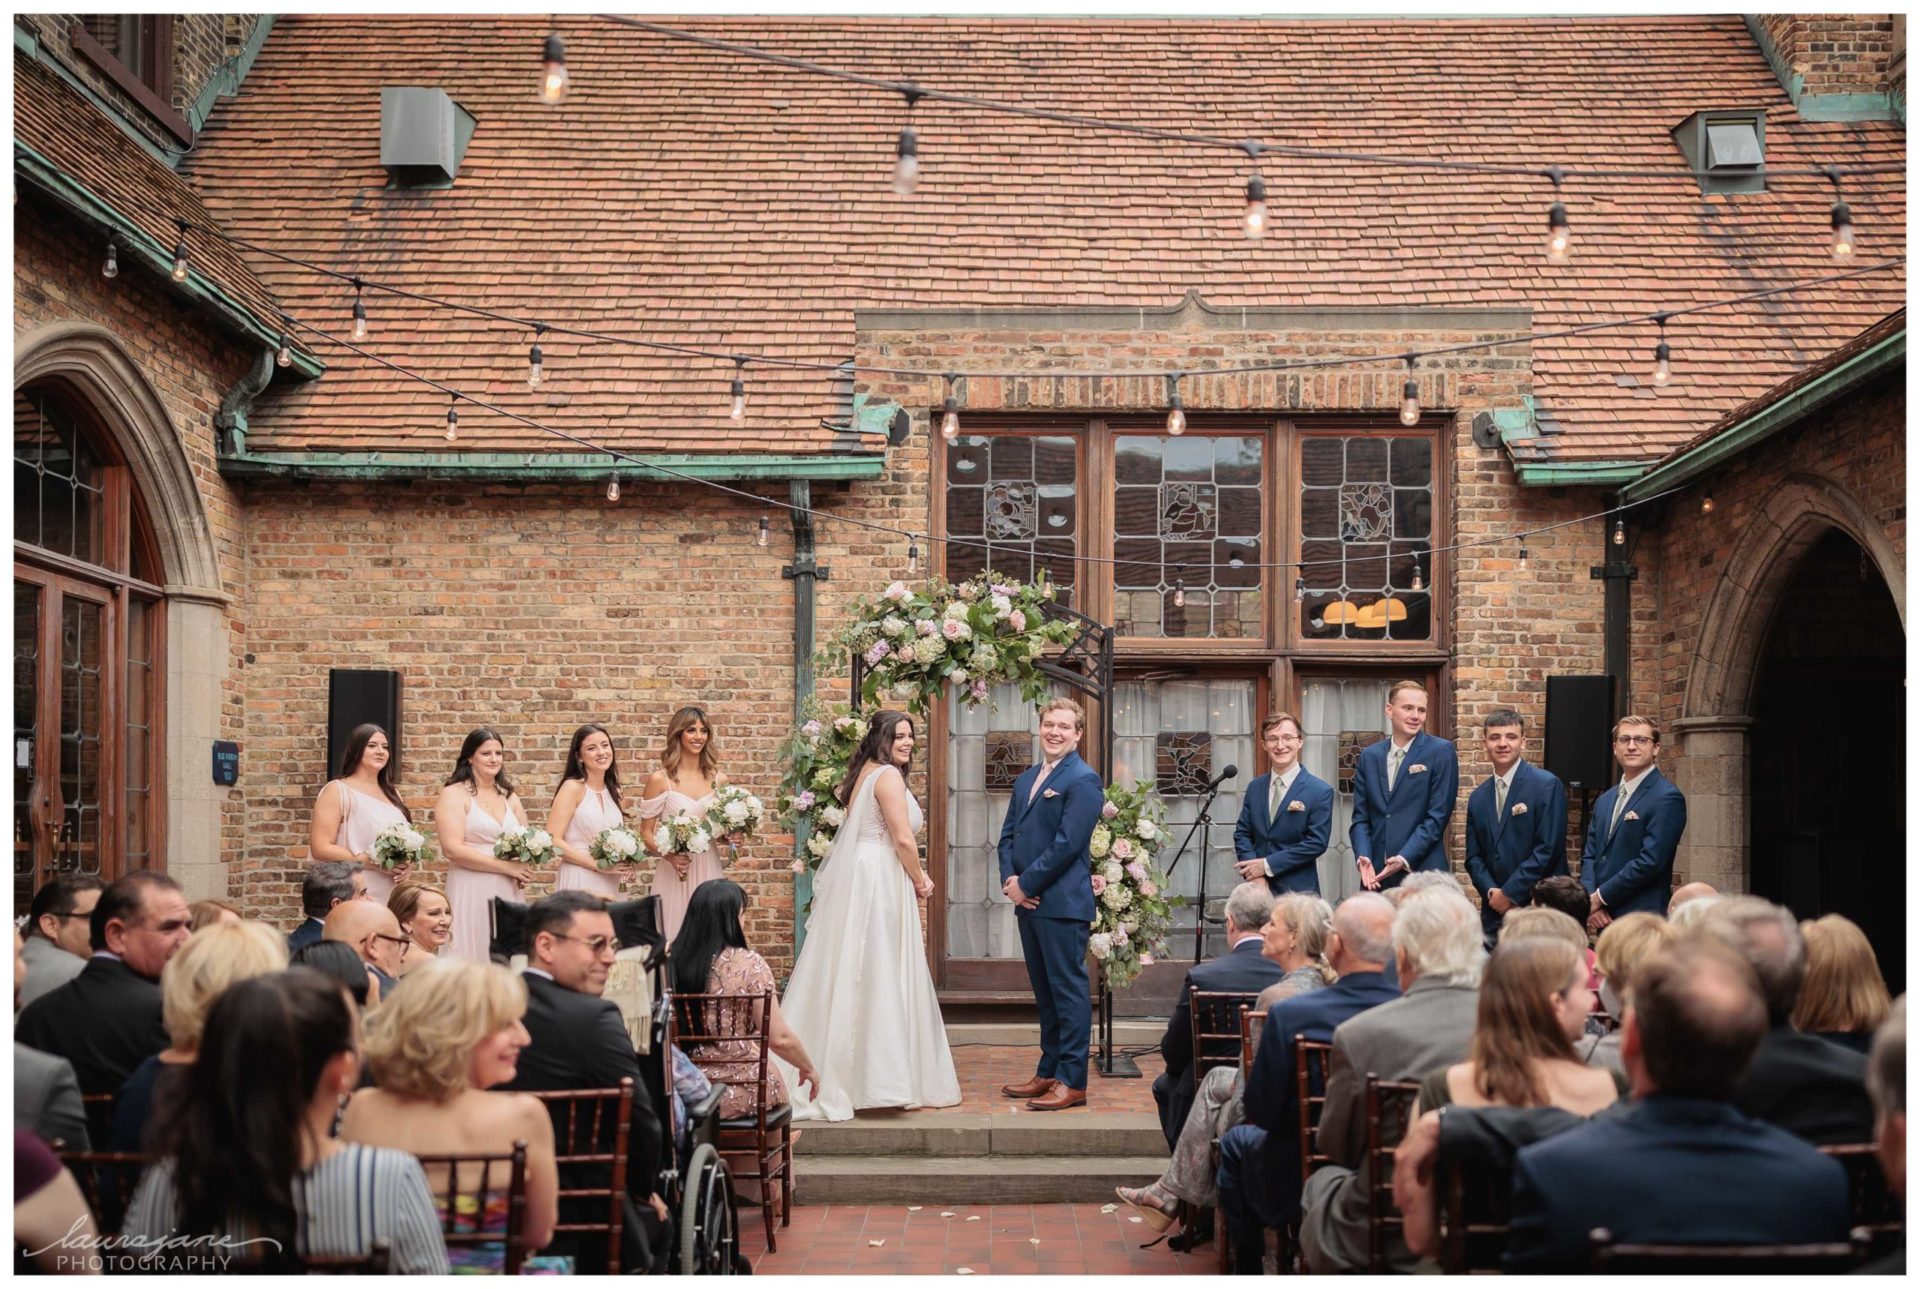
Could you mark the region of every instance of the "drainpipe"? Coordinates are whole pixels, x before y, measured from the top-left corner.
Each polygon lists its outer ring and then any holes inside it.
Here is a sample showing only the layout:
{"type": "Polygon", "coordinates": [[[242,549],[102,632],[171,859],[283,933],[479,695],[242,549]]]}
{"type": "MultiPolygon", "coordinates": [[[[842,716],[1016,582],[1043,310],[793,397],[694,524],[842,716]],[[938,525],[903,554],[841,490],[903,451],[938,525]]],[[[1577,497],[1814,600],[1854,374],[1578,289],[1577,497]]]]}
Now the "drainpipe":
{"type": "MultiPolygon", "coordinates": [[[[1617,720],[1631,706],[1631,641],[1630,632],[1631,586],[1637,578],[1637,567],[1631,563],[1631,554],[1637,546],[1638,533],[1631,524],[1627,524],[1628,543],[1617,545],[1613,543],[1614,523],[1602,522],[1603,564],[1590,568],[1590,578],[1604,581],[1603,628],[1603,653],[1604,671],[1612,680],[1614,700],[1613,720],[1617,720]]],[[[1625,524],[1628,517],[1624,513],[1616,518],[1625,524]]]]}
{"type": "MultiPolygon", "coordinates": [[[[815,689],[816,583],[828,579],[831,570],[816,563],[815,531],[810,506],[810,481],[802,478],[789,481],[794,550],[793,561],[782,568],[782,576],[794,583],[794,718],[797,725],[815,689]]],[[[805,930],[802,912],[812,897],[812,872],[804,870],[795,875],[793,943],[796,960],[804,940],[805,930]]],[[[804,825],[796,839],[796,857],[804,857],[807,838],[804,825]]]]}
{"type": "Polygon", "coordinates": [[[244,455],[249,413],[256,399],[270,384],[276,370],[276,356],[272,349],[259,350],[253,365],[223,396],[213,422],[216,433],[216,457],[223,458],[244,455]]]}

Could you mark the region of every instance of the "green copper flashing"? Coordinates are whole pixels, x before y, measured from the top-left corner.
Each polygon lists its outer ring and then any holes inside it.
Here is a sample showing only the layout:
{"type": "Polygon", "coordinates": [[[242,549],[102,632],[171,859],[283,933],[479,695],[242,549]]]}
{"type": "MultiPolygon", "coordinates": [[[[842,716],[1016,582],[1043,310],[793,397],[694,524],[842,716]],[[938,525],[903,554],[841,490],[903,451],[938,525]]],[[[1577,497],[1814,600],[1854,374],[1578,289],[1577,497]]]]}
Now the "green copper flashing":
{"type": "Polygon", "coordinates": [[[786,482],[794,480],[849,481],[878,478],[886,471],[885,457],[878,453],[862,456],[787,454],[649,455],[637,463],[600,453],[400,452],[314,452],[258,453],[223,454],[219,462],[220,474],[231,479],[279,479],[369,481],[405,479],[602,483],[613,473],[628,481],[674,480],[678,475],[713,481],[786,482]]]}
{"type": "Polygon", "coordinates": [[[1647,468],[1646,463],[1610,461],[1589,462],[1516,463],[1516,472],[1520,485],[1530,487],[1579,486],[1619,486],[1638,478],[1647,468]]]}
{"type": "Polygon", "coordinates": [[[196,138],[204,127],[218,99],[236,94],[259,54],[278,17],[275,13],[257,17],[245,43],[237,54],[221,63],[215,70],[185,114],[196,138]]]}
{"type": "Polygon", "coordinates": [[[1622,490],[1622,500],[1636,501],[1696,479],[1895,367],[1904,365],[1905,334],[1903,329],[1745,419],[1729,426],[1712,438],[1662,462],[1622,490]]]}
{"type": "MultiPolygon", "coordinates": [[[[280,334],[279,319],[263,319],[227,292],[216,281],[191,267],[184,283],[171,282],[173,249],[155,240],[131,220],[28,145],[15,140],[16,175],[46,192],[50,197],[118,242],[124,262],[140,261],[188,299],[203,306],[238,335],[269,349],[277,347],[280,334]]],[[[304,379],[317,378],[326,368],[317,357],[296,347],[288,372],[304,379]]]]}
{"type": "Polygon", "coordinates": [[[1887,121],[1901,118],[1890,93],[1860,93],[1801,95],[1795,102],[1802,121],[1819,122],[1887,121]]]}

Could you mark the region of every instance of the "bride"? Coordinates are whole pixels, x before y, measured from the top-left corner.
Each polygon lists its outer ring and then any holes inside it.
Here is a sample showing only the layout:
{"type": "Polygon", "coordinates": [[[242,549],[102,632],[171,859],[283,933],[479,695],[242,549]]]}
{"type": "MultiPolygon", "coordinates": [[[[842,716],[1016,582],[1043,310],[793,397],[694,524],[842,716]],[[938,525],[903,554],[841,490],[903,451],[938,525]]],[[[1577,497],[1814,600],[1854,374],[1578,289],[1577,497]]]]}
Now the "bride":
{"type": "Polygon", "coordinates": [[[929,897],[934,886],[920,866],[916,835],[925,820],[921,808],[908,791],[905,780],[916,736],[911,719],[899,711],[881,711],[874,716],[835,796],[847,813],[817,876],[806,938],[781,1004],[786,1020],[815,1058],[820,1081],[811,1098],[797,1085],[792,1067],[779,1063],[798,1119],[847,1120],[859,1109],[958,1105],[962,1099],[923,947],[916,897],[929,897]]]}

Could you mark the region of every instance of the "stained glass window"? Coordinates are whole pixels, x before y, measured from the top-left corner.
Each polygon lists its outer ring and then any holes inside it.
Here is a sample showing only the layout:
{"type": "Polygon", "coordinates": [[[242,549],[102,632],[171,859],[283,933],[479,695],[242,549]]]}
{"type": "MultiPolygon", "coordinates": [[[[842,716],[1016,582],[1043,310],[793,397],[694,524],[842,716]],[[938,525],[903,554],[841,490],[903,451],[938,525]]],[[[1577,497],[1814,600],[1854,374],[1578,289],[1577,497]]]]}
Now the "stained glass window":
{"type": "Polygon", "coordinates": [[[1115,438],[1114,575],[1114,623],[1122,636],[1233,639],[1262,636],[1260,564],[1264,532],[1262,493],[1264,442],[1260,437],[1123,435],[1115,438]]]}
{"type": "Polygon", "coordinates": [[[15,393],[15,539],[90,563],[106,564],[104,541],[104,482],[101,464],[65,408],[42,391],[32,388],[15,393]]]}
{"type": "Polygon", "coordinates": [[[1050,581],[1063,589],[1060,602],[1073,605],[1078,532],[1076,516],[1077,456],[1075,439],[1064,436],[1008,434],[961,436],[946,451],[946,534],[956,540],[945,544],[945,576],[955,582],[988,571],[1023,581],[1033,581],[1043,569],[1050,581]]]}
{"type": "Polygon", "coordinates": [[[1418,640],[1432,637],[1431,591],[1433,528],[1433,442],[1425,437],[1307,435],[1300,440],[1302,490],[1300,512],[1302,570],[1306,594],[1298,609],[1302,637],[1323,640],[1418,640]]]}

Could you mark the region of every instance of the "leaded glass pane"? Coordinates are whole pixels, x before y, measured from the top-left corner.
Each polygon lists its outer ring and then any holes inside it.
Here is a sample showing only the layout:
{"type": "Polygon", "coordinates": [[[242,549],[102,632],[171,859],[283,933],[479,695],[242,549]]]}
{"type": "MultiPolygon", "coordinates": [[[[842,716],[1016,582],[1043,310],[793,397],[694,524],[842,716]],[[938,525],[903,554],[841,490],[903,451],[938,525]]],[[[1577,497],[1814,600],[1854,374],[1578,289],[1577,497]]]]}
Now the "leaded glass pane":
{"type": "Polygon", "coordinates": [[[956,582],[987,572],[1031,582],[1043,571],[1060,590],[1061,603],[1073,604],[1077,545],[1077,450],[1071,436],[963,435],[948,445],[946,463],[946,535],[964,541],[944,543],[946,577],[956,582]]]}
{"type": "Polygon", "coordinates": [[[1429,545],[1433,536],[1433,443],[1425,437],[1309,435],[1301,440],[1301,578],[1305,594],[1298,614],[1303,637],[1328,640],[1425,639],[1432,637],[1429,545]]]}
{"type": "Polygon", "coordinates": [[[1265,443],[1262,437],[1122,435],[1115,440],[1115,627],[1122,636],[1239,639],[1262,635],[1260,564],[1264,547],[1264,510],[1260,488],[1265,443]]]}
{"type": "Polygon", "coordinates": [[[104,563],[104,476],[101,462],[85,441],[72,415],[45,390],[29,389],[15,394],[15,539],[93,564],[104,563]]]}

